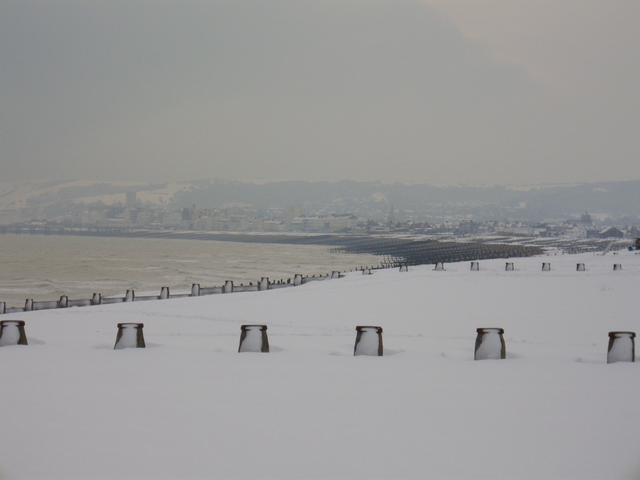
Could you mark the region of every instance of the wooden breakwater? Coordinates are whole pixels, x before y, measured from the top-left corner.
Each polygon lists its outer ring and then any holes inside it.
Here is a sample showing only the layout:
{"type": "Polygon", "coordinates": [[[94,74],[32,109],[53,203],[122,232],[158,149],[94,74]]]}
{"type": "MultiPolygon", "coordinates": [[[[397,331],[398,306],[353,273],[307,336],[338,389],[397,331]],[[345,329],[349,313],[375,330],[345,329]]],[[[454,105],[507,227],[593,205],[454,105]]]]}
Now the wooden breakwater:
{"type": "MultiPolygon", "coordinates": [[[[123,295],[103,296],[99,293],[94,293],[91,298],[75,300],[69,299],[67,295],[61,296],[59,300],[49,301],[36,301],[27,298],[23,307],[7,307],[6,302],[0,301],[0,315],[14,313],[63,308],[92,306],[155,300],[162,300],[210,295],[269,290],[300,286],[311,282],[342,278],[344,274],[334,270],[331,274],[305,277],[300,274],[286,280],[271,281],[266,277],[255,283],[235,285],[233,281],[226,281],[223,286],[203,287],[199,284],[193,284],[190,291],[181,291],[172,294],[169,287],[162,287],[159,294],[148,294],[137,295],[133,289],[129,290],[123,295]]],[[[361,267],[369,270],[374,267],[361,267]]]]}
{"type": "MultiPolygon", "coordinates": [[[[542,248],[528,246],[503,244],[443,242],[434,240],[414,240],[403,238],[362,235],[333,235],[329,234],[309,235],[289,235],[285,234],[265,235],[227,233],[114,230],[86,229],[62,229],[58,231],[41,231],[32,228],[29,233],[90,236],[104,236],[126,238],[159,238],[224,241],[231,241],[247,243],[266,243],[327,246],[332,251],[359,254],[369,254],[381,257],[381,263],[375,267],[361,267],[368,270],[411,265],[448,263],[496,258],[523,257],[536,255],[544,253],[542,248]]],[[[27,299],[23,307],[8,307],[5,302],[0,301],[0,314],[48,309],[110,304],[132,301],[140,301],[226,293],[272,289],[299,285],[313,281],[336,277],[336,271],[332,275],[304,277],[297,275],[292,279],[264,283],[264,278],[255,284],[233,286],[233,282],[227,282],[225,286],[201,288],[199,284],[194,284],[190,292],[171,294],[168,287],[164,287],[158,295],[148,295],[136,296],[134,291],[129,289],[124,296],[103,296],[99,293],[94,293],[92,298],[73,300],[64,295],[58,300],[50,301],[35,301],[27,299]]]]}
{"type": "Polygon", "coordinates": [[[58,235],[72,236],[106,237],[129,238],[167,239],[175,239],[260,243],[333,246],[349,245],[353,243],[389,241],[403,241],[396,238],[383,239],[379,237],[361,234],[307,234],[285,233],[252,233],[230,232],[196,231],[150,230],[128,227],[51,227],[36,225],[1,225],[0,234],[58,235]]]}
{"type": "Polygon", "coordinates": [[[409,265],[448,263],[497,258],[526,257],[543,254],[544,250],[540,247],[506,244],[470,243],[446,242],[431,240],[421,240],[417,241],[406,240],[399,242],[377,242],[361,243],[336,247],[332,250],[337,252],[378,255],[384,258],[383,265],[394,267],[402,264],[409,265]]]}
{"type": "Polygon", "coordinates": [[[434,264],[440,261],[447,262],[498,258],[531,256],[544,253],[541,247],[506,244],[444,242],[436,240],[416,240],[396,237],[359,234],[307,234],[303,235],[270,233],[265,234],[245,233],[231,233],[191,231],[146,230],[123,227],[52,228],[43,226],[1,226],[0,233],[86,236],[99,237],[200,240],[251,243],[261,243],[326,246],[337,252],[370,254],[383,257],[385,266],[396,266],[401,263],[410,264],[434,264]]]}

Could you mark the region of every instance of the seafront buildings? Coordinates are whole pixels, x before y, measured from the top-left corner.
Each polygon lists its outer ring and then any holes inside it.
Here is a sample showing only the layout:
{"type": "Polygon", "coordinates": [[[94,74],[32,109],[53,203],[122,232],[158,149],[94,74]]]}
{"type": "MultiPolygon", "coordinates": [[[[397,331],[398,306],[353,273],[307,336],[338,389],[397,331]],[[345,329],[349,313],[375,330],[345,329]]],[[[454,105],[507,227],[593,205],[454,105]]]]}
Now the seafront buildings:
{"type": "Polygon", "coordinates": [[[391,204],[374,201],[367,203],[351,202],[349,212],[344,200],[279,207],[272,203],[258,207],[248,202],[226,203],[214,208],[193,204],[189,207],[179,207],[168,201],[152,203],[137,196],[135,191],[127,191],[111,197],[110,204],[103,200],[55,202],[36,208],[6,209],[0,210],[0,226],[5,232],[21,228],[31,230],[39,228],[53,230],[62,228],[172,230],[211,232],[252,232],[330,234],[414,235],[468,237],[482,235],[543,238],[566,237],[588,239],[633,239],[640,236],[640,225],[637,218],[622,218],[615,221],[601,215],[593,216],[587,212],[566,218],[525,220],[517,217],[510,218],[508,209],[488,215],[475,213],[473,205],[426,205],[420,210],[397,209],[391,204]]]}
{"type": "Polygon", "coordinates": [[[2,223],[0,227],[4,233],[22,230],[26,233],[35,229],[48,229],[52,231],[60,228],[173,230],[212,232],[238,232],[307,233],[375,235],[413,235],[471,237],[487,235],[509,237],[538,237],[545,238],[568,237],[580,239],[634,239],[640,237],[640,225],[610,225],[596,224],[587,213],[580,219],[570,219],[556,223],[511,221],[478,221],[453,219],[439,223],[432,223],[410,219],[381,221],[365,218],[349,213],[335,213],[306,215],[302,206],[292,207],[285,212],[273,209],[260,215],[250,210],[239,207],[217,208],[199,208],[195,205],[180,211],[168,209],[116,204],[100,208],[92,207],[82,211],[72,212],[50,219],[35,219],[2,223]]]}

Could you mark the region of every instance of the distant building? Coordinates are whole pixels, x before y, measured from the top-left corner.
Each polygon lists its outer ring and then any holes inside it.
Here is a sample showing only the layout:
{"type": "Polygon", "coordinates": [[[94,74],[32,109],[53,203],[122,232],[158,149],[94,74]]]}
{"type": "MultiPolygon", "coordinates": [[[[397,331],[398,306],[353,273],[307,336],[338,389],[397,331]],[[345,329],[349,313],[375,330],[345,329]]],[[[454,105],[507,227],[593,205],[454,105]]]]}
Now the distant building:
{"type": "Polygon", "coordinates": [[[355,228],[357,224],[357,216],[349,214],[344,215],[333,215],[329,218],[328,223],[328,230],[331,232],[340,232],[349,231],[355,228]]]}
{"type": "Polygon", "coordinates": [[[640,229],[638,229],[638,227],[634,225],[628,232],[628,237],[633,238],[640,238],[640,229]]]}
{"type": "Polygon", "coordinates": [[[588,212],[584,212],[586,213],[581,215],[580,223],[584,224],[585,225],[592,225],[593,223],[591,215],[588,214],[588,212]]]}
{"type": "Polygon", "coordinates": [[[135,207],[137,202],[137,195],[135,191],[127,191],[126,194],[126,201],[125,205],[130,208],[135,207]]]}
{"type": "Polygon", "coordinates": [[[480,224],[476,223],[471,220],[467,221],[466,220],[460,222],[455,232],[457,234],[462,234],[460,235],[468,234],[472,234],[479,233],[480,229],[480,224]]]}
{"type": "Polygon", "coordinates": [[[601,231],[600,231],[598,236],[601,238],[622,238],[624,237],[624,233],[622,231],[615,227],[609,227],[605,229],[601,231]]]}
{"type": "Polygon", "coordinates": [[[154,218],[153,212],[149,210],[142,210],[138,212],[136,219],[136,224],[146,226],[152,223],[154,218]]]}
{"type": "Polygon", "coordinates": [[[262,225],[262,227],[263,231],[268,232],[281,232],[285,231],[284,223],[280,220],[263,220],[262,225]]]}
{"type": "Polygon", "coordinates": [[[182,214],[175,212],[173,213],[167,213],[162,215],[161,222],[163,226],[171,226],[176,227],[181,225],[182,219],[182,214]]]}
{"type": "MultiPolygon", "coordinates": [[[[289,209],[286,215],[284,224],[287,231],[291,230],[292,226],[291,224],[294,218],[302,217],[304,214],[304,207],[301,203],[299,206],[293,207],[289,209]]],[[[292,228],[296,229],[297,225],[292,228]]]]}
{"type": "Polygon", "coordinates": [[[393,205],[391,205],[388,216],[388,222],[386,222],[390,225],[396,222],[396,217],[393,205]]]}
{"type": "Polygon", "coordinates": [[[302,216],[301,217],[297,217],[291,220],[289,230],[294,231],[316,233],[322,233],[327,231],[328,227],[328,220],[326,217],[314,216],[310,217],[302,216]]]}

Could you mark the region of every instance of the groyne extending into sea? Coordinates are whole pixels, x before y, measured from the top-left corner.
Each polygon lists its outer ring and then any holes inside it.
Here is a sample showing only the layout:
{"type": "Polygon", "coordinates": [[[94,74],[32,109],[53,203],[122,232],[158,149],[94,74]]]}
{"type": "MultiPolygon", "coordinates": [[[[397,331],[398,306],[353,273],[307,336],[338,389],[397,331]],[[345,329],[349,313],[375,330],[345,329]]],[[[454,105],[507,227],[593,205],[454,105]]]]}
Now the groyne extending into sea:
{"type": "Polygon", "coordinates": [[[402,264],[413,265],[512,257],[524,257],[542,254],[544,249],[536,246],[531,246],[495,243],[463,242],[444,242],[436,240],[419,240],[397,237],[365,235],[315,234],[241,233],[221,233],[217,232],[144,230],[114,227],[72,228],[54,228],[43,226],[1,226],[0,233],[59,235],[67,235],[99,237],[174,239],[252,243],[263,243],[326,246],[337,252],[376,255],[382,257],[381,267],[395,267],[402,264]]]}
{"type": "MultiPolygon", "coordinates": [[[[355,270],[370,270],[412,265],[446,263],[495,258],[524,257],[543,253],[542,248],[510,244],[464,243],[382,236],[357,235],[305,234],[262,234],[133,230],[61,229],[44,231],[41,227],[17,230],[4,231],[10,236],[46,234],[59,239],[64,236],[83,237],[106,237],[152,239],[172,239],[174,251],[165,251],[158,246],[165,243],[161,240],[151,250],[147,249],[149,263],[154,260],[153,250],[161,258],[181,256],[181,243],[175,240],[185,240],[184,245],[193,244],[190,240],[204,240],[222,242],[239,242],[245,244],[247,249],[260,251],[270,244],[291,245],[291,255],[300,246],[327,247],[329,254],[356,254],[350,261],[358,261],[359,256],[370,267],[356,266],[355,270]]],[[[34,295],[25,291],[21,301],[14,291],[12,305],[0,297],[0,313],[7,313],[78,306],[85,306],[124,302],[247,291],[254,291],[300,285],[312,281],[333,278],[338,274],[317,275],[316,269],[316,275],[303,277],[293,271],[278,281],[269,281],[257,274],[267,272],[253,270],[255,276],[261,280],[250,282],[238,278],[236,282],[228,280],[220,287],[200,287],[200,282],[207,281],[204,277],[188,282],[179,281],[175,283],[168,276],[163,282],[168,287],[163,287],[159,294],[142,293],[137,295],[134,291],[149,292],[158,290],[147,288],[130,278],[124,288],[128,289],[126,294],[112,295],[113,290],[99,293],[105,286],[94,285],[91,289],[91,279],[87,277],[84,292],[75,292],[61,288],[56,293],[58,300],[34,301],[34,295]],[[23,306],[17,306],[23,301],[23,306]]],[[[93,264],[96,260],[90,252],[80,256],[93,264]]],[[[75,268],[86,270],[88,265],[80,263],[75,268]]],[[[349,267],[343,264],[339,271],[349,271],[349,267]]],[[[104,244],[98,244],[91,247],[103,249],[104,244]]],[[[48,253],[37,262],[44,262],[48,253]]],[[[59,252],[52,250],[51,255],[56,256],[59,252]]],[[[129,271],[130,265],[122,267],[129,271]]],[[[233,278],[234,274],[226,273],[233,278]]]]}
{"type": "MultiPolygon", "coordinates": [[[[94,293],[90,299],[70,300],[67,295],[61,296],[59,300],[49,301],[36,301],[27,298],[23,307],[8,307],[4,301],[0,301],[0,315],[4,314],[62,308],[103,305],[154,300],[166,300],[172,298],[196,297],[207,295],[259,291],[298,286],[314,281],[342,278],[342,274],[338,271],[334,271],[330,275],[305,277],[300,274],[286,280],[272,281],[268,278],[264,277],[254,284],[251,282],[247,285],[234,285],[234,281],[226,281],[223,286],[203,287],[199,284],[193,284],[189,292],[181,291],[171,293],[170,287],[163,287],[158,295],[147,293],[137,296],[134,290],[127,290],[124,295],[103,296],[99,293],[94,293]]],[[[371,273],[372,268],[363,266],[363,273],[371,273]]]]}

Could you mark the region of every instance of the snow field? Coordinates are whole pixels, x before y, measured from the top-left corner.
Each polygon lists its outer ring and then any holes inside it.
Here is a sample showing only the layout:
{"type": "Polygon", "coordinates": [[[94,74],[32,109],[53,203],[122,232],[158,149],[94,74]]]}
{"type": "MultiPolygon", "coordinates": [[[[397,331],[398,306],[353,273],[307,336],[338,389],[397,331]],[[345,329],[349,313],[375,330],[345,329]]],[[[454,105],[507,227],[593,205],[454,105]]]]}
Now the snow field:
{"type": "Polygon", "coordinates": [[[640,474],[637,404],[640,392],[637,363],[606,363],[609,330],[638,331],[638,294],[640,258],[630,251],[602,257],[589,254],[510,259],[516,270],[505,272],[505,260],[480,261],[480,271],[469,272],[470,262],[445,265],[446,271],[433,271],[433,265],[378,271],[368,276],[355,271],[343,278],[270,291],[31,312],[2,317],[23,320],[30,345],[0,347],[0,370],[3,434],[0,438],[0,475],[9,478],[264,478],[637,478],[640,474]],[[473,361],[477,327],[503,327],[508,359],[473,361]],[[353,356],[356,324],[383,326],[384,357],[353,356]],[[271,353],[237,353],[241,324],[267,324],[271,353]],[[113,350],[118,322],[144,323],[146,349],[113,350]],[[541,272],[542,261],[552,263],[550,272],[541,272]],[[576,272],[577,262],[586,263],[586,272],[576,272]],[[621,263],[624,269],[613,272],[613,263],[621,263]]]}

